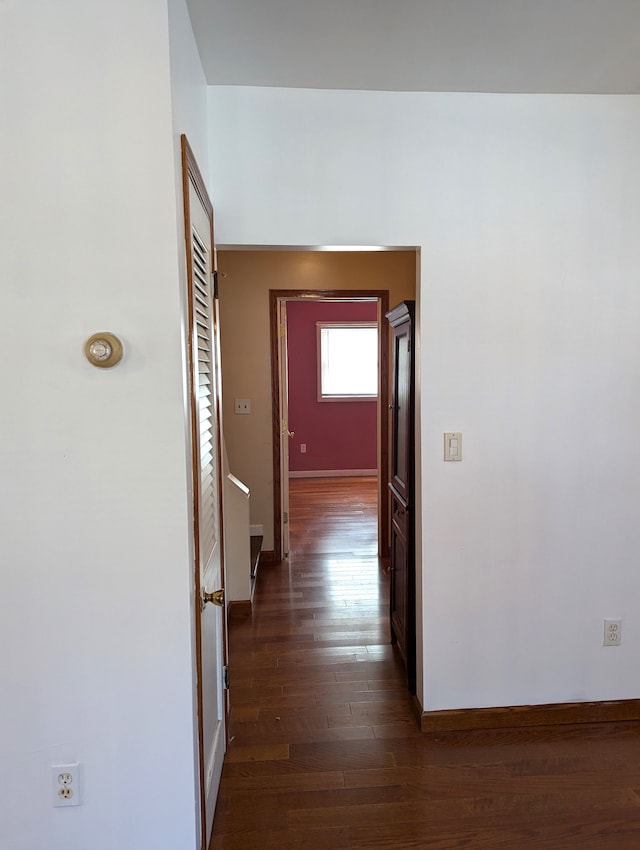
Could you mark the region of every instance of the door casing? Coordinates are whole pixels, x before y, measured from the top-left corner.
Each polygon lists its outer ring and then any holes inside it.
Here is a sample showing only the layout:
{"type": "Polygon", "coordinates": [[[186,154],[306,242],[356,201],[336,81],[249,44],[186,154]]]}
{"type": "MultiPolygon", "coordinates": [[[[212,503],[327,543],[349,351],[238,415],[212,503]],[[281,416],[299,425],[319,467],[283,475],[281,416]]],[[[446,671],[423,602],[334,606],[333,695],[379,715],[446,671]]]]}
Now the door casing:
{"type": "Polygon", "coordinates": [[[219,568],[219,588],[209,587],[210,591],[224,588],[224,527],[222,509],[222,420],[220,407],[221,387],[218,310],[214,269],[215,247],[213,227],[213,208],[202,176],[186,136],[181,135],[185,238],[189,320],[188,349],[190,400],[192,472],[193,477],[194,615],[198,758],[198,771],[200,790],[200,850],[207,850],[212,829],[214,809],[228,726],[228,693],[223,688],[223,669],[227,662],[226,619],[226,606],[212,610],[213,606],[205,609],[202,603],[207,565],[202,563],[200,540],[202,532],[200,519],[201,482],[199,385],[196,380],[199,374],[196,362],[197,335],[193,292],[194,262],[192,243],[192,218],[197,213],[191,202],[194,195],[208,224],[208,238],[211,267],[207,271],[210,298],[211,390],[213,405],[212,420],[216,459],[213,463],[217,484],[217,503],[214,508],[218,524],[218,538],[213,549],[219,568]],[[210,727],[211,712],[217,718],[211,742],[206,739],[205,726],[210,727]],[[203,641],[206,636],[212,637],[213,650],[208,653],[203,641]],[[213,697],[206,686],[212,685],[213,697]]]}
{"type": "Polygon", "coordinates": [[[290,289],[290,290],[269,290],[272,394],[273,490],[274,516],[274,559],[277,564],[282,558],[282,483],[281,479],[283,426],[281,411],[282,388],[281,383],[279,312],[279,301],[283,299],[325,300],[340,301],[377,300],[379,337],[379,392],[378,407],[379,429],[378,460],[378,556],[386,561],[389,557],[389,497],[387,485],[389,470],[389,330],[385,315],[389,308],[389,290],[342,290],[290,289]]]}

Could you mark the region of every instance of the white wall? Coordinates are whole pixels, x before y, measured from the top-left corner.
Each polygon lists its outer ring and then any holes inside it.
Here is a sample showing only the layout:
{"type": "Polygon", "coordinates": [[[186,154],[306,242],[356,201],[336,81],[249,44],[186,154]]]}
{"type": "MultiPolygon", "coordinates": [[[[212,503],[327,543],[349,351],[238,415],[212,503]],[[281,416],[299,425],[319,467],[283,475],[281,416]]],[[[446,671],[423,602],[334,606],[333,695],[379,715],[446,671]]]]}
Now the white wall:
{"type": "MultiPolygon", "coordinates": [[[[191,451],[190,384],[188,349],[188,292],[184,222],[182,152],[181,135],[185,134],[198,163],[205,184],[209,183],[208,152],[207,87],[195,40],[186,0],[168,0],[171,95],[172,106],[175,207],[177,230],[179,293],[180,302],[183,391],[182,401],[185,442],[191,451]]],[[[192,763],[192,783],[196,804],[194,808],[199,812],[200,804],[199,747],[197,718],[198,712],[196,683],[197,675],[195,655],[192,651],[191,658],[192,690],[192,742],[194,757],[192,763]]],[[[195,609],[201,602],[195,598],[195,586],[190,574],[189,579],[190,607],[190,636],[192,649],[195,645],[195,609]]],[[[193,522],[193,479],[190,455],[186,465],[190,529],[193,522]]],[[[188,563],[195,563],[194,540],[189,534],[188,563]]],[[[195,846],[200,847],[202,842],[200,819],[195,824],[195,846]]],[[[178,843],[193,839],[186,834],[178,843]]]]}
{"type": "Polygon", "coordinates": [[[8,1],[0,7],[0,74],[4,82],[0,129],[2,180],[0,210],[2,305],[0,312],[3,403],[0,407],[0,542],[2,581],[0,628],[2,671],[0,742],[0,831],[2,846],[16,850],[72,848],[182,850],[196,844],[191,613],[190,509],[186,472],[182,338],[175,178],[167,5],[148,0],[89,3],[84,0],[37,0],[24,4],[8,1]],[[69,809],[52,809],[49,763],[77,759],[82,763],[83,806],[69,809]],[[120,335],[125,345],[125,360],[111,371],[92,368],[81,354],[85,338],[104,328],[120,335]]]}
{"type": "Polygon", "coordinates": [[[635,518],[640,497],[640,450],[635,435],[640,415],[640,337],[638,333],[640,246],[640,98],[632,97],[389,93],[223,87],[210,89],[210,112],[218,131],[212,135],[212,183],[217,205],[219,244],[396,244],[421,246],[420,331],[421,337],[422,539],[424,614],[424,707],[430,709],[640,697],[640,626],[636,604],[640,590],[640,526],[635,518]],[[465,456],[461,464],[443,464],[443,431],[462,430],[465,456]],[[602,647],[603,617],[623,618],[623,646],[614,649],[602,647]]]}
{"type": "MultiPolygon", "coordinates": [[[[180,153],[180,133],[186,133],[205,183],[209,183],[209,163],[207,97],[207,85],[197,49],[189,15],[185,0],[168,0],[170,39],[170,61],[175,153],[180,153]]],[[[182,178],[179,157],[176,161],[176,175],[178,179],[177,196],[179,202],[180,226],[183,226],[182,213],[182,178]]],[[[184,245],[181,241],[180,248],[184,251],[184,245]]]]}

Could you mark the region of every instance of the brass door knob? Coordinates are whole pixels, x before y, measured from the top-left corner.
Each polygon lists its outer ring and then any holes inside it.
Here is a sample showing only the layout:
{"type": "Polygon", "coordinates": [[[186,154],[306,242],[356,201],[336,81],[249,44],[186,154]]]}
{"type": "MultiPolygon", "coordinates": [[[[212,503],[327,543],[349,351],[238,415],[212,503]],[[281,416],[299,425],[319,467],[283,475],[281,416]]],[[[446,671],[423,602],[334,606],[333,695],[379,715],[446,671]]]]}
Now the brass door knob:
{"type": "Polygon", "coordinates": [[[224,589],[221,589],[211,592],[202,591],[202,599],[203,607],[208,603],[212,603],[220,607],[224,606],[224,589]]]}

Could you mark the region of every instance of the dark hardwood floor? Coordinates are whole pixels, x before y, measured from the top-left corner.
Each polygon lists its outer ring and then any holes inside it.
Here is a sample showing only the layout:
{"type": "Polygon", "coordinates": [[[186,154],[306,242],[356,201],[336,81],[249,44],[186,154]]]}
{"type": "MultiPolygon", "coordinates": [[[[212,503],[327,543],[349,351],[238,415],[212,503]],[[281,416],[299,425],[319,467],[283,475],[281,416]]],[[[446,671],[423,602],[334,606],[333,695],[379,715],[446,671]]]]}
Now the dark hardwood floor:
{"type": "Polygon", "coordinates": [[[419,733],[401,670],[388,637],[388,580],[376,557],[376,482],[372,479],[295,479],[291,481],[291,551],[289,560],[259,571],[252,617],[230,622],[231,736],[217,807],[212,846],[215,850],[394,850],[476,848],[488,850],[640,850],[640,727],[632,723],[550,727],[427,735],[419,733]]]}

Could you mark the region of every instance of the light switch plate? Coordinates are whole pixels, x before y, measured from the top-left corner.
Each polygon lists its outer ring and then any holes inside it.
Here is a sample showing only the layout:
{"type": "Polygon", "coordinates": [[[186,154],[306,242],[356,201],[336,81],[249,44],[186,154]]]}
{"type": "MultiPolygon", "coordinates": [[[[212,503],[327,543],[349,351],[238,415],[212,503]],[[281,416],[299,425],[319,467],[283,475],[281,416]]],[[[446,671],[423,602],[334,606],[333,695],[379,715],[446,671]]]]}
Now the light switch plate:
{"type": "Polygon", "coordinates": [[[462,432],[445,432],[444,437],[444,461],[462,461],[462,432]]]}
{"type": "Polygon", "coordinates": [[[234,399],[234,413],[247,415],[251,413],[251,403],[250,399],[234,399]]]}

